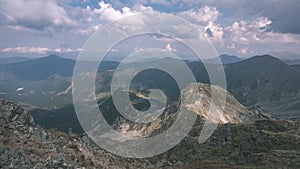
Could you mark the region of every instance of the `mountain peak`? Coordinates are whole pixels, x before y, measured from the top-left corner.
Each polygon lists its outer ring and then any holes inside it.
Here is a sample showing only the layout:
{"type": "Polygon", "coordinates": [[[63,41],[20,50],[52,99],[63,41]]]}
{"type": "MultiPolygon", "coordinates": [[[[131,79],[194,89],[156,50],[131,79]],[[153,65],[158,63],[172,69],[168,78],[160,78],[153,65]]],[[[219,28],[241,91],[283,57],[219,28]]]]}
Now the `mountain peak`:
{"type": "Polygon", "coordinates": [[[203,118],[218,123],[231,123],[235,124],[240,123],[250,123],[255,121],[260,120],[265,118],[262,112],[258,112],[249,110],[244,106],[236,100],[237,99],[224,89],[218,86],[211,85],[200,83],[192,83],[187,87],[183,93],[183,97],[187,99],[192,98],[200,98],[196,100],[195,99],[193,104],[187,105],[185,106],[191,111],[195,112],[203,118]],[[213,104],[211,103],[212,97],[212,90],[216,91],[220,96],[225,94],[226,100],[224,109],[221,109],[222,105],[213,104]],[[209,113],[219,114],[219,119],[209,119],[209,113]],[[196,96],[195,90],[199,90],[200,96],[196,96]],[[213,113],[210,109],[211,106],[214,106],[214,110],[213,113]]]}
{"type": "Polygon", "coordinates": [[[232,55],[223,54],[218,57],[210,59],[208,59],[204,62],[209,63],[215,64],[219,63],[219,59],[222,63],[223,64],[228,64],[238,62],[242,60],[242,59],[236,56],[232,55]]]}
{"type": "Polygon", "coordinates": [[[5,65],[5,70],[11,73],[17,78],[24,80],[43,80],[48,78],[53,75],[58,75],[66,77],[68,77],[72,76],[73,70],[75,64],[74,60],[62,58],[56,55],[50,55],[48,56],[39,58],[22,62],[5,65]]]}
{"type": "Polygon", "coordinates": [[[45,57],[49,57],[62,58],[56,55],[52,54],[45,57]]]}
{"type": "Polygon", "coordinates": [[[296,92],[299,93],[300,89],[299,85],[300,79],[300,75],[298,71],[293,68],[282,61],[270,55],[259,55],[261,56],[256,56],[231,65],[226,68],[227,85],[231,93],[233,93],[238,100],[247,105],[252,105],[254,104],[272,101],[277,101],[286,97],[294,96],[296,92]]]}
{"type": "Polygon", "coordinates": [[[241,60],[241,65],[247,66],[248,68],[248,65],[254,66],[251,64],[254,64],[259,67],[261,66],[265,68],[269,68],[270,64],[271,65],[275,65],[273,64],[277,65],[288,66],[288,65],[279,59],[271,55],[267,54],[263,55],[257,55],[250,58],[246,59],[242,61],[241,60]],[[269,66],[267,66],[268,64],[269,66]]]}
{"type": "Polygon", "coordinates": [[[240,58],[234,55],[222,54],[218,57],[223,58],[238,58],[238,59],[240,58]]]}
{"type": "Polygon", "coordinates": [[[61,57],[56,55],[49,55],[44,57],[38,58],[39,59],[54,59],[56,60],[61,59],[65,59],[61,57]]]}
{"type": "Polygon", "coordinates": [[[274,60],[279,61],[283,63],[281,60],[273,56],[268,54],[263,54],[265,55],[257,55],[252,57],[246,60],[251,60],[260,59],[261,61],[266,60],[272,60],[276,61],[274,60]]]}

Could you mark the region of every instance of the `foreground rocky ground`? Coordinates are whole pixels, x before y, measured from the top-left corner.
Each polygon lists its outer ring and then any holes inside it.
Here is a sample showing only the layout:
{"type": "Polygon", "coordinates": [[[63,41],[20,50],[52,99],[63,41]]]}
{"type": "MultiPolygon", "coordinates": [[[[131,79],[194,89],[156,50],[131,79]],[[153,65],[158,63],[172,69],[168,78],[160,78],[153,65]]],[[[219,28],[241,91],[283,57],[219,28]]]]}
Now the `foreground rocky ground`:
{"type": "Polygon", "coordinates": [[[254,123],[242,124],[221,124],[214,133],[212,137],[203,144],[197,144],[199,133],[202,127],[202,122],[199,117],[197,122],[187,138],[174,148],[167,152],[155,157],[143,159],[133,159],[120,157],[109,153],[95,145],[85,136],[69,135],[53,129],[49,130],[44,129],[36,125],[31,116],[18,105],[14,103],[5,101],[0,101],[0,168],[125,168],[212,168],[300,168],[300,121],[259,120],[254,123]]]}

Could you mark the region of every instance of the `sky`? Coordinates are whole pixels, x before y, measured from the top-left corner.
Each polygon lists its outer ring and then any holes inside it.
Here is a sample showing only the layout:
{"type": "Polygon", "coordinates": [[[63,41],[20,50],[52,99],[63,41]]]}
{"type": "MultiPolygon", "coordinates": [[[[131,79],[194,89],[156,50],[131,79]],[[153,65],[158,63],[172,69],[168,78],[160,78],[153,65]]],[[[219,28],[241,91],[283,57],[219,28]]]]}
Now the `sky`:
{"type": "MultiPolygon", "coordinates": [[[[300,24],[299,20],[300,12],[300,2],[296,0],[182,0],[123,0],[119,1],[115,0],[42,0],[16,0],[10,1],[4,0],[0,0],[0,58],[7,57],[21,56],[28,57],[40,57],[55,54],[64,57],[76,59],[76,58],[86,42],[95,32],[100,30],[104,25],[134,14],[151,12],[171,14],[185,19],[191,22],[200,30],[204,32],[206,36],[214,46],[219,54],[228,54],[243,57],[266,54],[272,54],[282,58],[296,59],[300,54],[300,24]]],[[[128,47],[121,44],[111,51],[119,55],[149,47],[161,48],[166,50],[183,54],[179,46],[170,40],[161,41],[157,42],[146,35],[143,38],[139,37],[126,41],[133,46],[128,47]]]]}

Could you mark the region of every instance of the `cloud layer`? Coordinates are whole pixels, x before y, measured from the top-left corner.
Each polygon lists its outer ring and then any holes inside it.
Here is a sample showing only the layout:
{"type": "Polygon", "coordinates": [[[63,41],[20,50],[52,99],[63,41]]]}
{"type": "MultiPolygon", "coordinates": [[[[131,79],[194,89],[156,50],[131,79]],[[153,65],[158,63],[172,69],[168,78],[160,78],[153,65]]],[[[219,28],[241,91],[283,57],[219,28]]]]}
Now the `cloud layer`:
{"type": "MultiPolygon", "coordinates": [[[[9,40],[0,43],[0,48],[3,54],[23,54],[27,53],[41,55],[47,54],[52,52],[62,54],[78,52],[85,42],[94,32],[99,30],[107,23],[115,21],[124,17],[146,12],[170,13],[185,18],[193,23],[212,41],[219,53],[225,53],[243,56],[249,56],[259,54],[287,51],[295,53],[300,53],[300,23],[297,19],[300,14],[300,6],[298,0],[289,0],[285,1],[273,0],[259,0],[247,1],[225,0],[202,0],[198,1],[190,0],[158,0],[116,1],[109,0],[105,1],[90,0],[77,2],[77,1],[35,0],[16,0],[12,1],[4,0],[0,0],[0,35],[9,40]]],[[[180,49],[175,49],[168,40],[161,47],[173,52],[180,49]]],[[[149,43],[142,41],[138,43],[149,43]]],[[[192,32],[187,32],[187,34],[192,34],[192,32]]],[[[190,35],[191,39],[195,35],[190,35]]]]}
{"type": "Polygon", "coordinates": [[[38,0],[16,0],[10,1],[4,0],[0,0],[0,9],[1,21],[2,25],[6,24],[12,26],[29,28],[39,30],[43,30],[49,28],[59,29],[64,28],[72,28],[76,26],[76,22],[71,19],[65,9],[57,5],[56,0],[46,0],[42,1],[38,0]]]}

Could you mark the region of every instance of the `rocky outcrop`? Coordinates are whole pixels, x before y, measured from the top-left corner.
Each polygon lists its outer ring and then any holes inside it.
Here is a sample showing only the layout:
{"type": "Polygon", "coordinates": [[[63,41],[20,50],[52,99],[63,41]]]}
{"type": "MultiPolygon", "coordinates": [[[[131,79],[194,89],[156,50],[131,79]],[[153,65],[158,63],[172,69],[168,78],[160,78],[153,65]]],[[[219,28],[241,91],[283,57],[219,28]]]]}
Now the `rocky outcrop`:
{"type": "Polygon", "coordinates": [[[23,109],[18,105],[12,102],[4,101],[5,100],[0,100],[0,126],[4,127],[5,128],[10,127],[21,131],[26,130],[29,126],[33,126],[34,124],[33,118],[23,109]]]}
{"type": "MultiPolygon", "coordinates": [[[[209,139],[203,144],[198,144],[198,137],[203,125],[203,120],[199,119],[186,138],[175,147],[169,151],[155,157],[143,159],[134,159],[117,156],[106,151],[96,145],[86,136],[69,135],[58,131],[54,129],[48,130],[41,128],[34,123],[30,115],[15,103],[5,101],[1,101],[0,108],[1,123],[0,126],[0,168],[6,169],[15,168],[29,169],[36,168],[73,168],[79,169],[90,168],[101,168],[108,169],[113,168],[120,169],[135,168],[133,169],[168,168],[182,169],[204,168],[300,168],[300,142],[299,138],[300,134],[300,123],[293,121],[282,121],[264,120],[245,124],[241,123],[237,124],[221,124],[209,139]]],[[[162,119],[153,126],[153,133],[158,131],[157,126],[168,126],[173,117],[166,115],[165,119],[162,119]]],[[[131,126],[132,128],[140,126],[131,126]]]]}
{"type": "Polygon", "coordinates": [[[190,99],[189,104],[186,105],[187,108],[192,111],[195,112],[204,119],[206,119],[216,123],[223,123],[221,124],[230,123],[236,124],[241,123],[252,123],[258,120],[266,119],[267,117],[257,110],[250,110],[237,101],[236,98],[227,91],[222,88],[218,86],[211,85],[200,83],[192,83],[184,90],[183,94],[183,98],[190,99]],[[212,90],[216,92],[215,96],[220,98],[215,99],[215,102],[212,101],[212,94],[213,96],[212,90]],[[218,99],[224,99],[223,103],[218,103],[218,99]],[[199,91],[199,95],[197,95],[196,89],[199,91]]]}
{"type": "Polygon", "coordinates": [[[179,104],[183,104],[183,107],[188,110],[194,112],[199,115],[202,121],[207,120],[216,123],[225,124],[229,123],[234,124],[249,123],[253,123],[258,120],[269,119],[260,109],[250,108],[249,109],[238,102],[230,93],[218,86],[213,86],[201,83],[192,83],[185,89],[182,92],[181,102],[179,103],[175,102],[169,105],[166,109],[157,110],[163,112],[161,117],[148,124],[142,124],[134,123],[123,118],[118,118],[114,123],[115,129],[119,130],[122,133],[128,135],[132,137],[145,136],[151,136],[156,135],[169,128],[172,124],[175,121],[179,104]],[[224,105],[212,103],[212,90],[215,90],[216,94],[220,95],[224,94],[224,105]],[[200,92],[196,92],[197,89],[200,92]]]}
{"type": "Polygon", "coordinates": [[[110,168],[110,166],[117,168],[124,168],[119,166],[123,166],[117,162],[119,161],[114,160],[114,156],[95,146],[85,137],[87,139],[82,139],[78,136],[70,136],[64,133],[62,133],[54,129],[48,130],[36,126],[30,114],[29,114],[18,105],[12,102],[0,100],[0,168],[6,169],[17,168],[27,169],[38,168],[92,168],[96,167],[105,168],[110,168]],[[97,149],[97,155],[95,156],[92,152],[97,149]]]}

